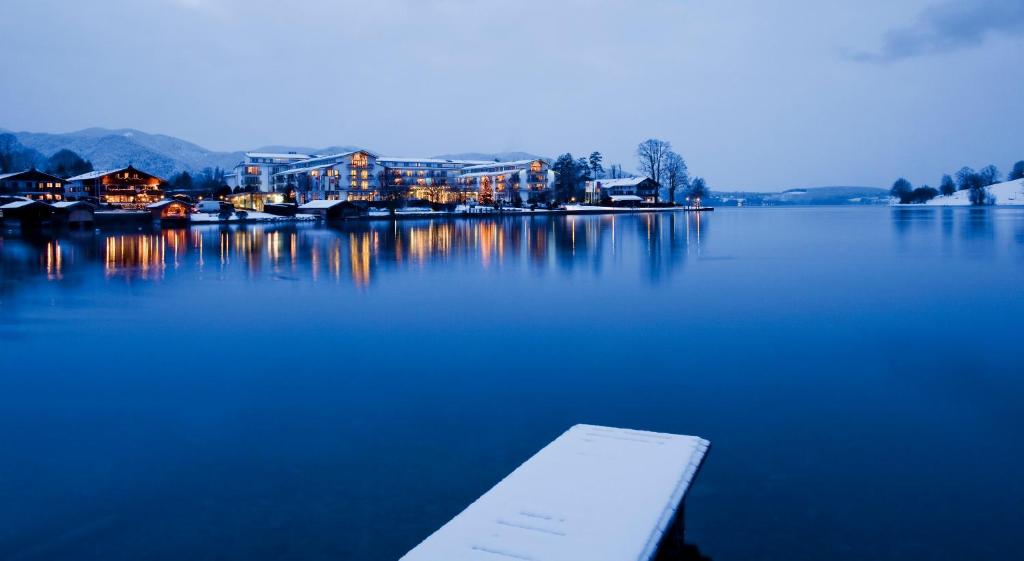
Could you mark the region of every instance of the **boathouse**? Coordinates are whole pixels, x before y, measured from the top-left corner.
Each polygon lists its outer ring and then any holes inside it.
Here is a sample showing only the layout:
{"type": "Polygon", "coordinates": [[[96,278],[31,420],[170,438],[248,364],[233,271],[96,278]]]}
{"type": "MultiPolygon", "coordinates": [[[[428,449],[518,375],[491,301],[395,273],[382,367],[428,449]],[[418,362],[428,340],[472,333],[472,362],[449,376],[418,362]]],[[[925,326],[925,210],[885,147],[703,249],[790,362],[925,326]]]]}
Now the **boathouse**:
{"type": "Polygon", "coordinates": [[[103,203],[127,209],[141,209],[163,198],[163,191],[166,181],[156,176],[129,166],[119,169],[91,172],[68,179],[68,194],[67,198],[81,200],[93,199],[103,203]]]}
{"type": "Polygon", "coordinates": [[[0,175],[0,194],[15,195],[35,200],[51,202],[64,200],[65,181],[59,177],[33,169],[0,175]]]}
{"type": "Polygon", "coordinates": [[[45,203],[25,198],[6,203],[0,206],[0,220],[6,225],[32,226],[50,223],[53,217],[54,211],[53,207],[45,203]]]}
{"type": "Polygon", "coordinates": [[[683,530],[683,501],[705,457],[710,443],[698,437],[577,424],[533,456],[406,555],[399,561],[480,561],[487,559],[562,561],[650,561],[666,550],[681,546],[683,530]]]}
{"type": "Polygon", "coordinates": [[[52,204],[53,209],[54,221],[64,225],[73,226],[85,226],[94,222],[94,213],[95,209],[91,204],[81,201],[62,201],[52,204]]]}
{"type": "Polygon", "coordinates": [[[147,205],[146,209],[150,211],[154,220],[163,223],[174,223],[187,222],[191,213],[191,207],[186,203],[176,199],[164,199],[157,202],[147,205]]]}
{"type": "Polygon", "coordinates": [[[317,216],[325,220],[338,220],[349,217],[357,217],[364,213],[364,208],[360,205],[349,201],[335,200],[314,200],[299,206],[297,210],[299,214],[305,214],[317,216]]]}

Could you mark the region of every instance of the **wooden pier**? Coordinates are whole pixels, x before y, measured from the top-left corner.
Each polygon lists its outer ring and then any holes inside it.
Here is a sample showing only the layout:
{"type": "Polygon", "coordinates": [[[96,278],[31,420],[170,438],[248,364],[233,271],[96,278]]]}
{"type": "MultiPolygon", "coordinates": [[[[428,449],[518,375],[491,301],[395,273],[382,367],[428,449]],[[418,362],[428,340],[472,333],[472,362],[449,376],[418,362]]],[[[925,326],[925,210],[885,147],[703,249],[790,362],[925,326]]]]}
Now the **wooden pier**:
{"type": "Polygon", "coordinates": [[[683,501],[709,447],[709,441],[696,437],[577,424],[553,441],[403,557],[400,561],[651,561],[667,541],[682,542],[683,501]]]}

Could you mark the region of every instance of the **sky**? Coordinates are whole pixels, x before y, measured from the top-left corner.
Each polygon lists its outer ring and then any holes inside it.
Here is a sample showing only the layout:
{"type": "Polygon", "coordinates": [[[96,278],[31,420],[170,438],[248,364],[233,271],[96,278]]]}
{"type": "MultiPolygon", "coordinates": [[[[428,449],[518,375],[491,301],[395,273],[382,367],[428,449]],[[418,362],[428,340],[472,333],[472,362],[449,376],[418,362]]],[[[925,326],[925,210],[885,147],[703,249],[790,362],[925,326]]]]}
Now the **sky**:
{"type": "Polygon", "coordinates": [[[621,0],[363,0],[0,0],[0,49],[6,64],[0,83],[0,128],[61,133],[89,127],[132,128],[179,137],[215,150],[238,150],[273,144],[312,146],[359,145],[395,157],[520,150],[548,156],[602,152],[606,162],[636,168],[635,145],[650,137],[667,140],[714,189],[770,190],[815,185],[889,185],[899,176],[936,186],[942,173],[994,163],[1005,173],[1013,162],[1024,158],[1024,0],[621,0]]]}

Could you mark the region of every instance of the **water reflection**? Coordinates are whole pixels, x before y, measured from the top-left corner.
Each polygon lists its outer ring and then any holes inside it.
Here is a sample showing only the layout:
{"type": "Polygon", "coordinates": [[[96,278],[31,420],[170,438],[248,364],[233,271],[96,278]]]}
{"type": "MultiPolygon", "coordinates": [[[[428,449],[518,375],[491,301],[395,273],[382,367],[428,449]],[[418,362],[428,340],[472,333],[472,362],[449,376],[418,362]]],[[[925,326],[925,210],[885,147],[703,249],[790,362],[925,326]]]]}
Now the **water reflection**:
{"type": "Polygon", "coordinates": [[[63,281],[71,274],[87,273],[98,267],[104,279],[124,281],[160,281],[179,271],[202,273],[240,272],[250,277],[344,281],[359,287],[369,287],[383,272],[424,267],[432,263],[466,263],[490,270],[518,262],[538,271],[553,269],[569,272],[581,267],[598,273],[610,262],[620,263],[626,254],[640,263],[640,273],[655,283],[679,268],[689,254],[698,255],[707,232],[708,217],[689,212],[622,216],[515,217],[473,220],[429,220],[351,223],[335,228],[304,225],[257,225],[238,227],[205,227],[127,232],[5,232],[0,235],[0,272],[4,291],[8,291],[20,281],[40,276],[52,281],[63,281]]]}

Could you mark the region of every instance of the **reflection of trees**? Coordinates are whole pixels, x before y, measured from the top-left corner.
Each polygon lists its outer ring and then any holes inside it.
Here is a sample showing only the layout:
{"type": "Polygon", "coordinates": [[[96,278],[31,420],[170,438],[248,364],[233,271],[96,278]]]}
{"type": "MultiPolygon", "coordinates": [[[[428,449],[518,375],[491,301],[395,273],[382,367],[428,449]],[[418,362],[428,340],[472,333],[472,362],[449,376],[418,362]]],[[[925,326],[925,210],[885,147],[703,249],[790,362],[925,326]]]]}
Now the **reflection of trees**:
{"type": "Polygon", "coordinates": [[[334,229],[302,224],[198,227],[137,232],[76,231],[34,232],[0,237],[0,290],[9,291],[21,281],[41,279],[64,282],[86,279],[90,268],[98,270],[100,278],[124,282],[160,282],[183,271],[243,274],[250,277],[344,281],[367,287],[380,272],[460,262],[491,268],[519,262],[539,271],[555,267],[568,272],[581,267],[599,274],[607,264],[635,260],[642,264],[641,270],[654,281],[680,265],[689,251],[699,251],[702,219],[691,213],[656,213],[658,214],[539,217],[512,216],[495,218],[348,222],[334,229]]]}

